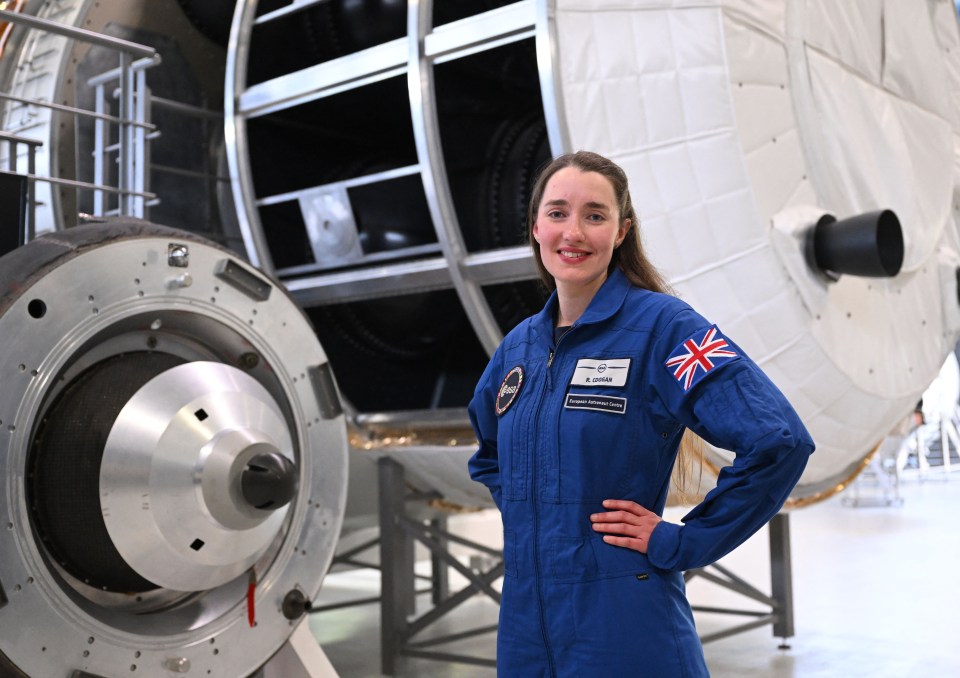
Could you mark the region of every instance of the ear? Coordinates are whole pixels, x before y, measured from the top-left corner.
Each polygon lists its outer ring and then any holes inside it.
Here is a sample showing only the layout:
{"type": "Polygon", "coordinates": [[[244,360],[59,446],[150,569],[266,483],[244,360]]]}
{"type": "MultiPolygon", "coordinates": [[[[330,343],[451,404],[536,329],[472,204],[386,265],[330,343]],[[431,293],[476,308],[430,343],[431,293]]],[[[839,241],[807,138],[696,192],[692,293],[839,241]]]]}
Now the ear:
{"type": "Polygon", "coordinates": [[[628,233],[630,229],[632,224],[630,219],[625,219],[618,230],[618,234],[615,243],[615,248],[620,246],[628,233]]]}
{"type": "Polygon", "coordinates": [[[536,221],[534,221],[532,229],[532,233],[534,240],[538,242],[539,244],[538,230],[538,226],[536,221]]]}

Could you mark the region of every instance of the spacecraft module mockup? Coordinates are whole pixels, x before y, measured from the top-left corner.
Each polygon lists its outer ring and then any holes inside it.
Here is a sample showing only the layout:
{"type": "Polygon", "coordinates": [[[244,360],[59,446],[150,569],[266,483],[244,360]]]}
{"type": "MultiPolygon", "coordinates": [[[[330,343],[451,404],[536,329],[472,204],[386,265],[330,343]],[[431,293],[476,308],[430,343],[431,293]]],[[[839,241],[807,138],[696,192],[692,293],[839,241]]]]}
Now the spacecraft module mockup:
{"type": "Polygon", "coordinates": [[[231,253],[188,233],[133,220],[113,220],[46,235],[0,259],[0,353],[4,370],[0,407],[0,496],[3,517],[0,544],[0,676],[116,676],[129,674],[245,676],[288,646],[331,561],[343,518],[347,487],[346,424],[328,362],[303,314],[282,288],[231,253]]]}
{"type": "MultiPolygon", "coordinates": [[[[404,464],[412,483],[463,506],[490,506],[486,492],[466,476],[465,461],[474,448],[463,410],[499,337],[543,303],[523,224],[531,180],[551,155],[583,148],[610,155],[628,171],[645,246],[679,293],[751,354],[791,400],[819,447],[792,497],[794,507],[842,490],[893,425],[910,413],[960,336],[958,204],[960,108],[960,39],[953,3],[886,0],[368,0],[155,1],[27,0],[20,12],[153,46],[161,58],[146,73],[153,116],[142,191],[148,217],[177,231],[134,220],[77,226],[99,204],[86,189],[92,154],[124,150],[112,112],[80,115],[73,109],[93,105],[90,83],[115,66],[111,51],[17,25],[6,35],[0,66],[0,110],[4,131],[37,140],[35,175],[67,181],[37,184],[37,230],[50,234],[0,260],[0,670],[31,675],[247,675],[289,653],[306,627],[299,620],[330,563],[343,522],[371,514],[373,459],[387,454],[404,464]],[[811,257],[812,229],[864,215],[873,238],[896,222],[901,254],[890,268],[885,236],[863,250],[881,263],[865,278],[836,263],[833,240],[811,257]]],[[[26,159],[0,147],[0,164],[25,174],[26,159]]],[[[710,460],[723,464],[731,453],[711,449],[710,460]]]]}
{"type": "MultiPolygon", "coordinates": [[[[645,245],[680,295],[736,339],[789,397],[819,446],[793,496],[793,505],[829,496],[848,484],[893,425],[909,414],[958,339],[957,133],[960,128],[960,40],[954,7],[946,0],[916,6],[885,0],[840,3],[818,0],[686,2],[682,0],[567,0],[475,3],[410,2],[407,22],[381,14],[380,32],[318,64],[290,66],[269,61],[268,27],[299,19],[246,5],[235,14],[226,85],[227,150],[240,225],[251,259],[274,271],[308,309],[334,365],[353,359],[358,379],[341,379],[345,396],[361,413],[463,406],[478,368],[506,330],[539,307],[529,249],[522,243],[529,180],[548,155],[583,148],[610,155],[628,171],[645,245]],[[824,216],[846,218],[893,212],[902,226],[902,259],[884,278],[839,275],[813,267],[806,252],[809,233],[824,216]],[[363,387],[389,368],[398,378],[371,393],[363,387]]],[[[713,449],[713,461],[724,464],[730,453],[713,449]]]]}

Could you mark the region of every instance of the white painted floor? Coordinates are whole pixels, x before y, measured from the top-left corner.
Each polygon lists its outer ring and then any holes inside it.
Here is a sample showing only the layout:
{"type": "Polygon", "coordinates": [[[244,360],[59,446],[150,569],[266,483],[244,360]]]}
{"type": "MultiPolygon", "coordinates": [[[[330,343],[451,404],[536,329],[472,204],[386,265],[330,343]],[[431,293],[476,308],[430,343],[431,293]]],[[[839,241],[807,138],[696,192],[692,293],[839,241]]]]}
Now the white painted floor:
{"type": "MultiPolygon", "coordinates": [[[[947,476],[933,472],[922,483],[915,472],[906,471],[900,482],[901,506],[847,507],[840,496],[791,514],[796,635],[787,650],[780,649],[768,626],[705,645],[705,654],[713,677],[813,678],[817,677],[932,678],[960,676],[960,470],[947,476]]],[[[309,625],[343,678],[380,677],[379,606],[367,605],[311,615],[309,625]]],[[[722,561],[723,565],[764,591],[770,591],[766,529],[722,561]]],[[[378,595],[379,573],[370,569],[330,574],[318,603],[378,595]]],[[[399,660],[397,676],[422,678],[493,678],[495,670],[471,665],[407,658],[399,660]]],[[[497,606],[485,597],[474,596],[433,632],[439,635],[496,622],[497,606]]],[[[473,515],[451,520],[451,529],[495,545],[500,524],[497,515],[473,515]]],[[[694,605],[749,607],[747,603],[703,580],[693,580],[687,592],[694,605]]],[[[495,633],[448,645],[445,649],[491,658],[495,655],[495,633]]],[[[731,623],[714,615],[697,614],[700,634],[713,632],[731,623]]],[[[864,488],[861,497],[873,496],[870,488],[864,488]]],[[[667,515],[676,521],[683,512],[667,515]]]]}

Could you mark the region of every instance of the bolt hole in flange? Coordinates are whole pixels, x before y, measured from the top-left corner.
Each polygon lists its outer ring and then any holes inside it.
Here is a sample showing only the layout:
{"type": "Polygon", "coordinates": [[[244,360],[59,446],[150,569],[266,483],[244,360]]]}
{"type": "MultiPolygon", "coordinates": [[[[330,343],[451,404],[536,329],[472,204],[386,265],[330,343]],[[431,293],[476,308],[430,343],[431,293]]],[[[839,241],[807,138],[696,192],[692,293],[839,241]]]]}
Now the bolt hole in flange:
{"type": "Polygon", "coordinates": [[[47,309],[45,302],[40,299],[33,299],[28,303],[27,310],[30,316],[35,319],[39,319],[45,316],[47,309]]]}

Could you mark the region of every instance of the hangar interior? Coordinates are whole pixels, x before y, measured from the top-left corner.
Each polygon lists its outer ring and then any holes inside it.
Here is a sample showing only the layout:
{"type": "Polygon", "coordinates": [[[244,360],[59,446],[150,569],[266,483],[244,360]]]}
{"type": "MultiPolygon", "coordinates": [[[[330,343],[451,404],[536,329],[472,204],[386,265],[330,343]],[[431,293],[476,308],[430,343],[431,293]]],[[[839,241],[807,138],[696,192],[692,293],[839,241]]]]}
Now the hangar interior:
{"type": "MultiPolygon", "coordinates": [[[[960,34],[953,2],[937,0],[912,8],[894,0],[706,0],[370,0],[153,1],[21,0],[0,5],[0,211],[0,366],[4,388],[0,400],[0,671],[15,675],[492,676],[503,541],[489,494],[465,474],[476,443],[464,410],[479,376],[503,334],[545,301],[524,231],[532,180],[547,158],[582,147],[607,154],[627,170],[641,217],[644,245],[676,291],[748,350],[799,412],[819,447],[781,516],[716,567],[686,574],[713,675],[951,675],[960,665],[947,651],[958,599],[947,568],[960,554],[952,538],[960,444],[955,347],[960,336],[960,34]],[[868,234],[845,250],[849,229],[868,234]]],[[[710,447],[699,491],[706,494],[734,452],[710,447]]],[[[677,496],[665,516],[678,522],[692,502],[677,496]]]]}
{"type": "MultiPolygon", "coordinates": [[[[839,496],[798,512],[791,517],[795,635],[783,650],[768,625],[705,644],[704,650],[711,675],[789,678],[813,676],[945,676],[954,674],[960,666],[951,645],[958,598],[947,563],[956,563],[958,543],[944,536],[952,533],[957,507],[956,477],[950,480],[936,471],[922,479],[916,471],[908,470],[900,478],[901,506],[881,504],[852,507],[839,496]]],[[[370,678],[380,675],[380,655],[372,650],[379,642],[379,609],[368,606],[333,610],[312,615],[309,624],[334,664],[346,675],[370,678]]],[[[766,530],[759,532],[721,562],[760,589],[769,585],[770,568],[766,530]]],[[[329,604],[377,596],[380,576],[374,571],[339,572],[335,569],[326,581],[318,601],[329,604]]],[[[399,661],[397,674],[446,678],[497,675],[493,668],[408,657],[399,661]]],[[[437,636],[497,623],[497,606],[485,596],[475,597],[432,632],[437,636]]],[[[740,607],[763,612],[763,608],[702,580],[689,585],[688,592],[693,606],[740,607]]],[[[494,633],[453,642],[445,649],[477,657],[492,657],[495,653],[494,633]]],[[[496,515],[459,518],[461,533],[490,537],[496,515]]],[[[727,617],[694,610],[701,634],[717,632],[731,625],[727,617]]],[[[869,488],[862,488],[863,496],[882,500],[884,491],[870,480],[869,488]]],[[[418,612],[429,608],[429,593],[421,594],[418,612]]]]}

